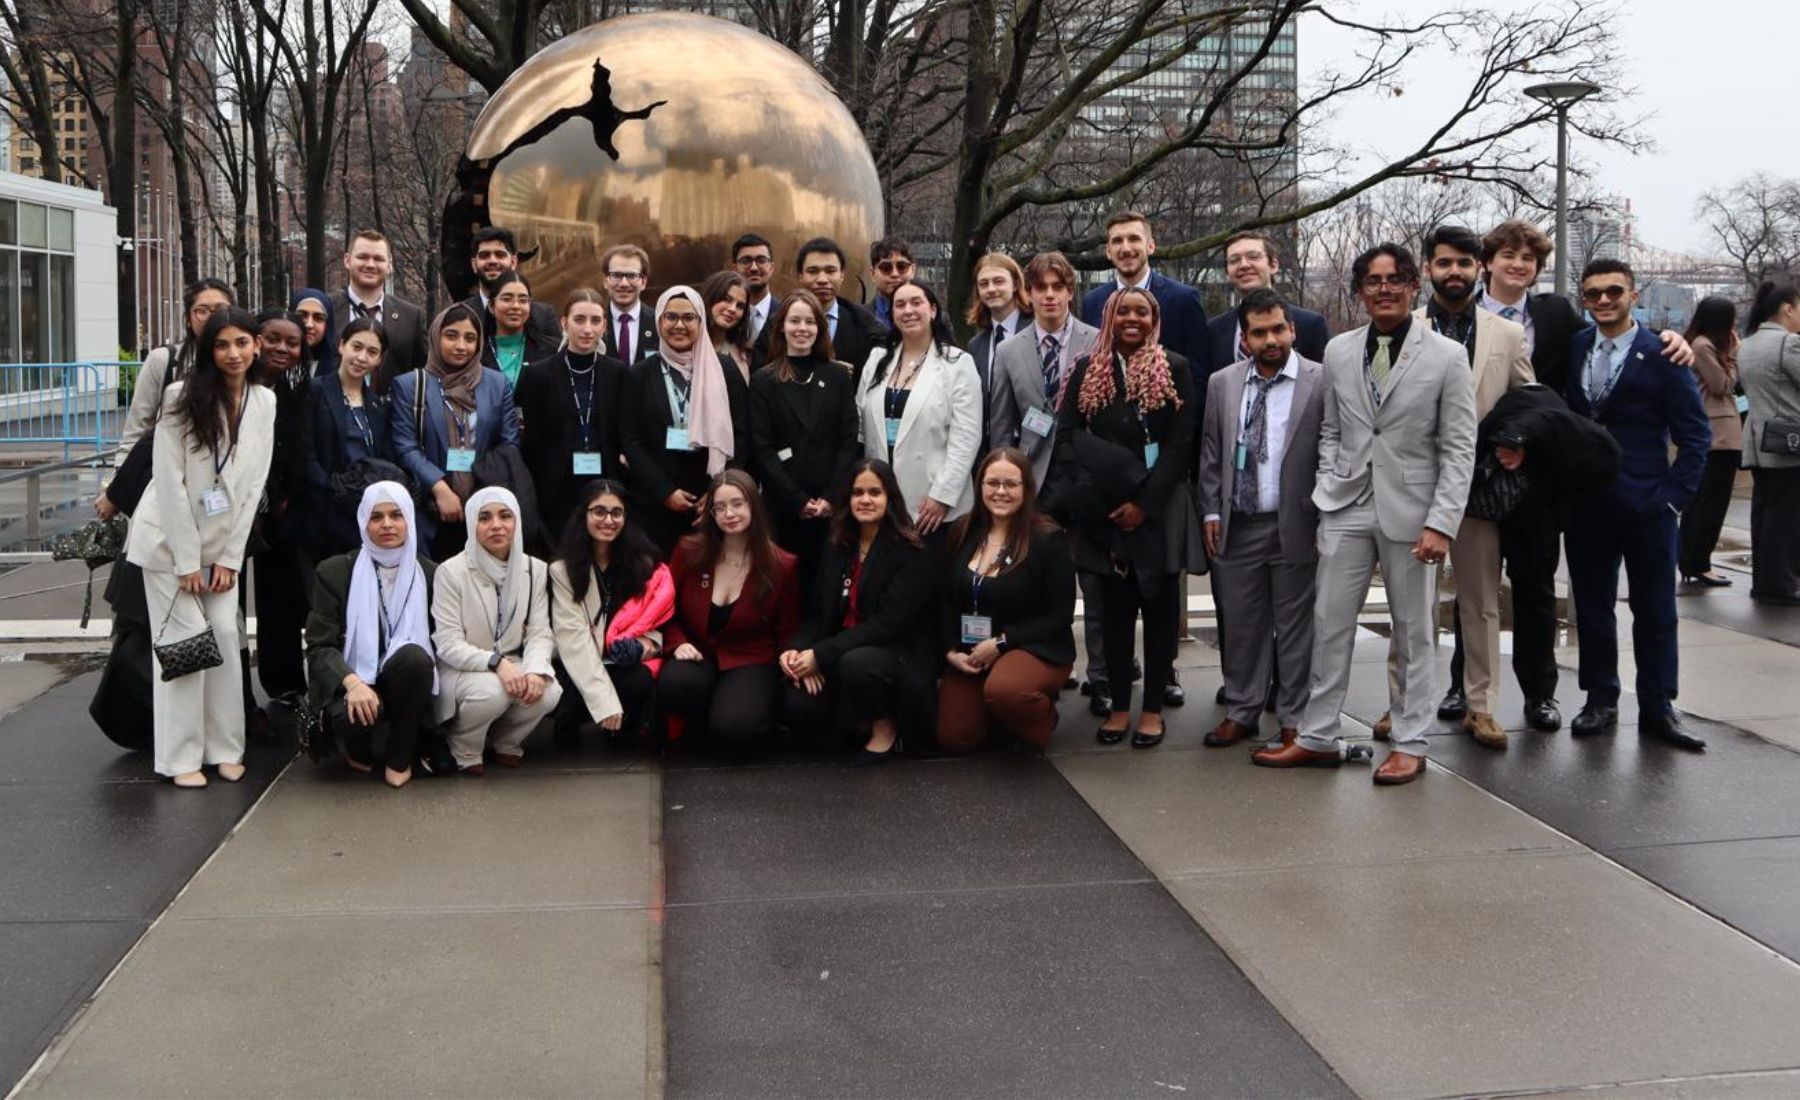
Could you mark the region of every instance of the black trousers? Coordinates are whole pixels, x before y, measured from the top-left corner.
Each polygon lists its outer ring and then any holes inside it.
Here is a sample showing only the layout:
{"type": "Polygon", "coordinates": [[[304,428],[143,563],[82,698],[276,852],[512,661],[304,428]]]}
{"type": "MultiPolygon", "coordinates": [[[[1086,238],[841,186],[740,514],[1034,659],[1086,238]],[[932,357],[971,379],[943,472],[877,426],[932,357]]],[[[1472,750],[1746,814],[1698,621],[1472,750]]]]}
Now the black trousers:
{"type": "MultiPolygon", "coordinates": [[[[1181,606],[1179,573],[1142,577],[1132,572],[1126,576],[1104,575],[1102,579],[1105,662],[1108,669],[1130,669],[1135,648],[1135,627],[1141,610],[1144,627],[1144,713],[1160,713],[1177,646],[1181,606]]],[[[1123,675],[1109,683],[1115,712],[1131,709],[1132,686],[1123,675]]]]}
{"type": "Polygon", "coordinates": [[[766,741],[774,723],[781,677],[774,663],[749,665],[721,672],[711,660],[689,661],[669,659],[663,664],[656,686],[656,703],[663,717],[681,720],[687,732],[701,734],[725,746],[735,748],[751,748],[766,741]]]}
{"type": "Polygon", "coordinates": [[[1753,596],[1784,598],[1800,594],[1800,467],[1753,467],[1752,530],[1753,596]]]}
{"type": "Polygon", "coordinates": [[[1711,571],[1711,555],[1717,543],[1730,503],[1734,484],[1741,460],[1741,450],[1716,449],[1709,451],[1698,491],[1682,515],[1680,523],[1678,561],[1680,573],[1685,576],[1696,576],[1711,571]]]}
{"type": "Polygon", "coordinates": [[[421,733],[432,724],[432,699],[433,657],[418,645],[406,645],[392,653],[382,667],[373,686],[381,703],[376,723],[363,727],[350,722],[346,692],[340,691],[326,709],[325,719],[330,732],[335,735],[345,754],[361,762],[371,762],[379,752],[387,767],[401,772],[410,768],[416,755],[421,733]]]}
{"type": "MultiPolygon", "coordinates": [[[[1500,550],[1511,593],[1514,641],[1512,665],[1527,701],[1554,699],[1559,677],[1555,657],[1555,642],[1557,629],[1555,580],[1561,549],[1558,529],[1536,513],[1528,513],[1499,523],[1500,550]]],[[[1460,621],[1453,606],[1454,645],[1450,667],[1450,683],[1455,690],[1463,688],[1464,658],[1460,621]]]]}
{"type": "Polygon", "coordinates": [[[313,565],[293,537],[276,540],[253,558],[254,601],[258,624],[256,644],[258,677],[265,692],[272,697],[306,690],[303,653],[303,632],[309,612],[313,565]]]}
{"type": "MultiPolygon", "coordinates": [[[[607,666],[607,671],[624,712],[621,727],[622,732],[630,733],[638,731],[647,719],[655,691],[656,679],[642,662],[629,665],[607,666]]],[[[597,721],[590,713],[581,693],[559,659],[552,664],[563,689],[562,698],[553,717],[558,727],[574,726],[597,721]]],[[[664,660],[664,669],[673,662],[664,660]]]]}
{"type": "Polygon", "coordinates": [[[781,706],[783,720],[789,729],[822,750],[862,743],[872,723],[887,718],[900,724],[902,736],[922,736],[931,724],[931,710],[936,698],[931,675],[910,655],[895,649],[865,645],[845,653],[834,675],[828,676],[824,691],[814,697],[783,678],[781,706]]]}

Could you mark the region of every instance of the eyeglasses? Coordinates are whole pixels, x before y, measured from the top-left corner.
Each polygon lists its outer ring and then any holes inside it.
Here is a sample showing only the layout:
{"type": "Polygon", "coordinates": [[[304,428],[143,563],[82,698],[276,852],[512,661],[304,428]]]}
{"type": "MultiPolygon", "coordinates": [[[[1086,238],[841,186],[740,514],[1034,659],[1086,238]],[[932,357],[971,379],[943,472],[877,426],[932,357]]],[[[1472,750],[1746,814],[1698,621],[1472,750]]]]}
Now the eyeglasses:
{"type": "Polygon", "coordinates": [[[643,280],[645,276],[640,272],[621,272],[609,271],[605,273],[606,280],[617,282],[635,282],[643,280]]]}
{"type": "Polygon", "coordinates": [[[877,270],[884,274],[905,274],[910,272],[914,266],[911,260],[885,260],[876,264],[877,270]]]}
{"type": "Polygon", "coordinates": [[[740,256],[733,262],[738,266],[759,268],[772,267],[773,261],[771,257],[765,256],[740,256]]]}
{"type": "Polygon", "coordinates": [[[999,492],[1015,492],[1022,488],[1024,482],[1017,480],[984,479],[981,485],[985,490],[999,492]]]}
{"type": "Polygon", "coordinates": [[[697,314],[689,313],[683,313],[665,312],[662,316],[662,320],[671,325],[678,326],[689,326],[698,324],[700,319],[697,314]]]}
{"type": "Polygon", "coordinates": [[[587,509],[586,514],[592,518],[604,521],[622,522],[627,512],[623,507],[613,507],[595,506],[587,509]]]}
{"type": "Polygon", "coordinates": [[[738,499],[727,501],[719,501],[711,505],[710,511],[713,516],[720,516],[748,510],[749,506],[747,501],[738,499]]]}
{"type": "Polygon", "coordinates": [[[1360,285],[1365,291],[1377,291],[1386,287],[1398,289],[1410,286],[1413,282],[1412,277],[1396,274],[1387,276],[1377,275],[1370,275],[1363,278],[1360,285]]]}
{"type": "Polygon", "coordinates": [[[1583,301],[1589,303],[1598,303],[1603,300],[1610,301],[1620,301],[1629,293],[1629,288],[1622,285],[1614,284],[1605,286],[1583,288],[1581,295],[1583,301]]]}
{"type": "MultiPolygon", "coordinates": [[[[223,303],[213,304],[199,303],[191,307],[189,311],[190,315],[199,318],[207,318],[225,307],[223,303]]],[[[315,318],[322,318],[322,314],[312,314],[302,311],[302,316],[315,318]]]]}
{"type": "Polygon", "coordinates": [[[532,298],[527,294],[502,294],[495,299],[495,303],[503,305],[528,305],[532,298]]]}

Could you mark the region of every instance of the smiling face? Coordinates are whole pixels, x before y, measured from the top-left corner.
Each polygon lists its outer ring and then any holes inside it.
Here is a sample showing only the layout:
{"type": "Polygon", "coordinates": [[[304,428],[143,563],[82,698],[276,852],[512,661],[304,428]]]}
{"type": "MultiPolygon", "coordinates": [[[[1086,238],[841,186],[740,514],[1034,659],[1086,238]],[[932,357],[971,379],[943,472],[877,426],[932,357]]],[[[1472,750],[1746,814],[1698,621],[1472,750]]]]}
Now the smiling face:
{"type": "Polygon", "coordinates": [[[657,318],[658,330],[663,345],[670,350],[680,353],[690,351],[698,341],[702,317],[692,301],[685,297],[670,298],[664,310],[657,318]]]}
{"type": "Polygon", "coordinates": [[[586,530],[590,539],[598,543],[611,543],[617,540],[623,529],[626,516],[625,502],[613,493],[603,493],[589,503],[586,510],[586,530]]]}
{"type": "Polygon", "coordinates": [[[510,249],[501,241],[483,241],[477,248],[471,264],[483,287],[490,290],[501,276],[515,269],[516,259],[510,249]]]}
{"type": "Polygon", "coordinates": [[[1631,280],[1624,273],[1608,272],[1591,276],[1583,280],[1581,286],[1582,303],[1602,330],[1624,328],[1630,317],[1630,311],[1639,299],[1631,280]]]}
{"type": "Polygon", "coordinates": [[[597,303],[583,301],[571,304],[561,321],[569,350],[582,355],[592,354],[596,351],[605,330],[606,316],[604,307],[597,303]]]}
{"type": "Polygon", "coordinates": [[[980,488],[983,505],[993,518],[1001,520],[1007,519],[1016,514],[1022,506],[1025,472],[1008,460],[1001,458],[990,463],[983,472],[980,488]]]}
{"type": "Polygon", "coordinates": [[[379,340],[370,331],[357,331],[340,344],[340,360],[342,369],[346,371],[352,379],[361,380],[378,369],[383,356],[383,349],[379,340]]]}
{"type": "Polygon", "coordinates": [[[734,268],[745,280],[748,286],[754,291],[760,292],[767,288],[773,272],[773,261],[771,249],[766,245],[747,245],[737,251],[733,259],[734,268]]]}
{"type": "Polygon", "coordinates": [[[871,470],[865,470],[857,474],[851,485],[849,507],[853,520],[866,527],[878,525],[887,512],[888,502],[886,490],[879,476],[871,470]]]}
{"type": "Polygon", "coordinates": [[[309,297],[301,300],[295,307],[294,311],[302,317],[304,345],[310,349],[317,349],[323,342],[326,334],[327,314],[324,306],[318,299],[309,297]]]}
{"type": "Polygon", "coordinates": [[[1225,264],[1228,277],[1238,292],[1242,294],[1252,290],[1272,287],[1274,273],[1280,266],[1264,241],[1256,238],[1247,238],[1227,246],[1225,264]]]}
{"type": "Polygon", "coordinates": [[[636,257],[625,253],[614,254],[608,262],[605,274],[605,290],[614,306],[621,311],[630,311],[637,307],[646,283],[643,262],[636,257]]]}
{"type": "Polygon", "coordinates": [[[1115,343],[1119,351],[1128,356],[1146,343],[1153,326],[1152,306],[1143,293],[1118,293],[1113,304],[1113,331],[1115,343]]]}
{"type": "Polygon", "coordinates": [[[439,354],[448,369],[459,369],[467,366],[479,352],[481,336],[474,323],[469,320],[460,318],[444,326],[439,336],[439,354]]]}
{"type": "Polygon", "coordinates": [[[408,534],[407,521],[400,505],[385,500],[376,504],[372,510],[366,528],[367,537],[377,547],[383,549],[395,549],[404,545],[408,534]]]}
{"type": "Polygon", "coordinates": [[[905,337],[928,337],[938,312],[931,304],[923,289],[916,284],[904,284],[894,294],[891,302],[893,320],[898,331],[905,337]]]}
{"type": "Polygon", "coordinates": [[[1489,290],[1498,300],[1516,304],[1536,283],[1541,266],[1537,254],[1530,249],[1514,247],[1505,247],[1496,251],[1487,267],[1489,290]]]}
{"type": "Polygon", "coordinates": [[[1367,272],[1358,285],[1358,295],[1368,313],[1372,323],[1379,331],[1390,331],[1406,320],[1418,287],[1416,278],[1400,275],[1394,256],[1379,254],[1372,258],[1367,272]]]}
{"type": "Polygon", "coordinates": [[[724,484],[718,487],[713,494],[709,507],[711,518],[720,531],[727,536],[747,532],[751,522],[750,503],[744,493],[736,485],[724,484]]]}
{"type": "Polygon", "coordinates": [[[500,560],[508,559],[517,525],[517,517],[511,508],[500,502],[490,502],[482,507],[477,517],[476,531],[479,544],[491,556],[500,560]]]}
{"type": "Polygon", "coordinates": [[[818,320],[809,304],[797,301],[790,306],[783,320],[782,329],[789,356],[805,356],[812,352],[817,341],[819,330],[818,320]]]}
{"type": "Polygon", "coordinates": [[[277,374],[285,373],[299,363],[301,354],[301,334],[299,326],[285,318],[273,318],[262,323],[260,333],[263,358],[266,366],[277,374]]]}
{"type": "Polygon", "coordinates": [[[241,383],[254,363],[258,350],[258,340],[254,333],[229,325],[217,333],[214,339],[213,352],[215,366],[233,386],[241,383]]]}
{"type": "Polygon", "coordinates": [[[721,334],[727,332],[744,317],[747,307],[747,295],[743,287],[731,286],[726,290],[725,297],[713,303],[710,309],[710,319],[713,330],[721,334]]]}
{"type": "Polygon", "coordinates": [[[522,331],[530,315],[531,293],[524,283],[513,280],[501,282],[491,304],[498,334],[512,336],[522,331]]]}
{"type": "Polygon", "coordinates": [[[390,276],[392,267],[388,244],[385,240],[377,241],[359,237],[353,240],[343,259],[343,265],[350,282],[366,297],[373,297],[381,292],[390,276]]]}
{"type": "Polygon", "coordinates": [[[1141,221],[1128,221],[1112,226],[1108,231],[1105,252],[1119,278],[1128,284],[1135,283],[1141,278],[1156,247],[1148,223],[1141,221]]]}
{"type": "Polygon", "coordinates": [[[1016,287],[1011,272],[997,264],[978,269],[976,283],[978,297],[994,319],[1003,319],[1016,310],[1016,287]]]}

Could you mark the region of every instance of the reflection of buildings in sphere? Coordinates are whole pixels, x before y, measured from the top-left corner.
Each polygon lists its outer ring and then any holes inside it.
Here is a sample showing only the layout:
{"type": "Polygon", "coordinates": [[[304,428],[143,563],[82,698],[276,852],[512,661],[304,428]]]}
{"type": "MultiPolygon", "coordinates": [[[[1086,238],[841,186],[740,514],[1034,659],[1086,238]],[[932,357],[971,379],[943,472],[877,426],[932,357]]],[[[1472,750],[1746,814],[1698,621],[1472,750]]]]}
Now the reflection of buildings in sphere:
{"type": "Polygon", "coordinates": [[[493,222],[514,230],[522,250],[539,250],[525,268],[536,296],[558,305],[576,286],[603,286],[599,257],[612,244],[635,243],[651,254],[652,283],[646,296],[675,283],[695,285],[729,264],[729,245],[740,233],[756,232],[772,240],[779,290],[792,285],[792,261],[799,244],[812,236],[833,236],[847,250],[852,276],[859,274],[868,243],[882,231],[882,202],[878,178],[861,132],[821,79],[794,54],[739,25],[685,13],[656,13],[612,19],[567,37],[534,57],[497,93],[475,125],[468,156],[493,156],[554,111],[584,101],[597,57],[610,69],[614,103],[635,104],[667,100],[645,119],[624,122],[613,135],[620,155],[616,163],[596,147],[590,122],[573,117],[496,164],[488,191],[493,222]]]}

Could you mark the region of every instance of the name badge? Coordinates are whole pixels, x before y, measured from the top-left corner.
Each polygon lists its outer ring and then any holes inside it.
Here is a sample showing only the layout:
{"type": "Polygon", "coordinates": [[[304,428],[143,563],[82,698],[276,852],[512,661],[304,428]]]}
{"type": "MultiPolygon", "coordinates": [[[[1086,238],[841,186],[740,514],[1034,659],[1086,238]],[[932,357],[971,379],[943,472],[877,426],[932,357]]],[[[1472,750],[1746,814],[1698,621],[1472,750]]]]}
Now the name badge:
{"type": "Polygon", "coordinates": [[[458,448],[450,448],[447,453],[446,471],[453,473],[466,473],[471,471],[475,460],[475,453],[474,449],[458,448]]]}
{"type": "Polygon", "coordinates": [[[792,447],[780,449],[777,453],[777,457],[779,461],[786,462],[792,459],[794,453],[792,447]]]}
{"type": "Polygon", "coordinates": [[[684,451],[690,450],[689,434],[686,428],[670,427],[665,430],[665,449],[669,450],[684,451]]]}
{"type": "Polygon", "coordinates": [[[964,614],[960,616],[961,626],[961,639],[963,644],[972,646],[993,638],[993,624],[991,616],[964,614]]]}
{"type": "Polygon", "coordinates": [[[228,492],[221,486],[216,487],[203,493],[201,499],[205,516],[216,516],[229,511],[232,506],[228,492]]]}
{"type": "Polygon", "coordinates": [[[1050,437],[1055,432],[1055,418],[1045,411],[1037,408],[1030,408],[1025,413],[1022,425],[1024,431],[1044,438],[1050,437]]]}
{"type": "Polygon", "coordinates": [[[1160,448],[1158,442],[1150,441],[1145,444],[1144,449],[1145,465],[1149,468],[1154,468],[1159,458],[1160,448]]]}
{"type": "Polygon", "coordinates": [[[900,426],[900,420],[893,418],[886,418],[885,423],[885,431],[886,443],[891,447],[896,444],[900,426]]]}
{"type": "Polygon", "coordinates": [[[572,471],[575,475],[592,476],[599,476],[602,472],[602,465],[600,453],[594,452],[573,452],[572,457],[572,471]]]}
{"type": "Polygon", "coordinates": [[[1247,463],[1247,447],[1243,442],[1239,442],[1236,446],[1234,454],[1234,468],[1239,471],[1245,470],[1247,463]]]}

